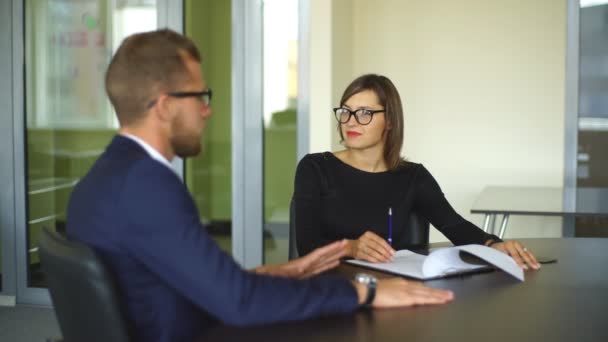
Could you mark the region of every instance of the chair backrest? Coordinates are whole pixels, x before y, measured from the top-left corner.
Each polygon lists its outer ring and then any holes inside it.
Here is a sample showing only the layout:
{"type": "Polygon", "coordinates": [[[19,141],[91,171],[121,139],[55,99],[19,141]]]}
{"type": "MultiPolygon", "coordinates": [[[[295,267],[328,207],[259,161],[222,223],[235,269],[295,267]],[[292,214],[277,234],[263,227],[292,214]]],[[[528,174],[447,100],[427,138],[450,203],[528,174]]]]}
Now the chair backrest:
{"type": "Polygon", "coordinates": [[[407,248],[408,249],[423,249],[428,247],[429,241],[429,236],[430,224],[425,218],[413,211],[410,211],[409,215],[406,219],[406,227],[408,228],[403,230],[401,236],[394,236],[394,245],[399,249],[407,248]]]}
{"type": "MultiPolygon", "coordinates": [[[[428,221],[416,213],[412,211],[406,221],[408,229],[403,230],[403,233],[399,236],[394,236],[394,245],[399,249],[405,248],[412,249],[422,249],[427,247],[429,242],[429,233],[430,225],[428,221]]],[[[289,259],[291,260],[298,257],[297,246],[296,228],[295,215],[295,198],[292,198],[290,205],[289,236],[289,259]]]]}
{"type": "Polygon", "coordinates": [[[39,242],[40,257],[43,271],[46,277],[51,297],[63,337],[64,342],[100,341],[126,342],[130,341],[128,325],[121,305],[113,276],[92,249],[81,243],[69,241],[58,233],[43,227],[39,242]]]}
{"type": "Polygon", "coordinates": [[[297,249],[296,229],[295,216],[295,199],[292,197],[290,204],[289,233],[289,249],[288,253],[289,261],[299,257],[297,249]]]}

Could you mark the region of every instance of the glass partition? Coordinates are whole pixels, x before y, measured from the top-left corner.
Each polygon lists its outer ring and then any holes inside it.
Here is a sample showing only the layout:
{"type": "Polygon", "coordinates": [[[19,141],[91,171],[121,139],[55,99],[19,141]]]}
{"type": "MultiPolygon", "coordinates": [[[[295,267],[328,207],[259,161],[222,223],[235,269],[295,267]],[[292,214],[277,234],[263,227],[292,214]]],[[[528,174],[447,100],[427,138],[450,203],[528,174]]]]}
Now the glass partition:
{"type": "MultiPolygon", "coordinates": [[[[580,4],[579,61],[579,100],[578,133],[577,180],[577,189],[608,189],[608,43],[608,1],[586,0],[581,0],[580,4]]],[[[588,237],[593,236],[608,236],[608,219],[599,217],[578,217],[576,221],[575,235],[588,237]]]]}
{"type": "Polygon", "coordinates": [[[65,212],[68,199],[73,188],[102,152],[115,133],[118,125],[104,90],[104,75],[112,54],[124,37],[136,32],[157,29],[157,11],[156,0],[50,0],[46,1],[28,0],[25,4],[25,150],[26,155],[27,227],[28,287],[45,287],[44,277],[40,271],[38,252],[38,237],[41,228],[46,226],[61,232],[65,230],[65,212]]]}
{"type": "Polygon", "coordinates": [[[185,17],[185,33],[194,40],[202,55],[202,68],[207,85],[213,89],[213,114],[208,122],[202,137],[202,153],[198,156],[185,161],[185,181],[196,202],[202,222],[224,251],[231,252],[232,242],[231,178],[232,172],[231,159],[232,155],[231,128],[232,123],[231,112],[231,11],[231,1],[199,0],[186,0],[184,9],[185,17]]]}
{"type": "Polygon", "coordinates": [[[288,260],[289,234],[289,211],[297,160],[297,127],[298,39],[298,0],[264,0],[263,5],[263,89],[264,151],[264,263],[278,263],[288,260]]]}

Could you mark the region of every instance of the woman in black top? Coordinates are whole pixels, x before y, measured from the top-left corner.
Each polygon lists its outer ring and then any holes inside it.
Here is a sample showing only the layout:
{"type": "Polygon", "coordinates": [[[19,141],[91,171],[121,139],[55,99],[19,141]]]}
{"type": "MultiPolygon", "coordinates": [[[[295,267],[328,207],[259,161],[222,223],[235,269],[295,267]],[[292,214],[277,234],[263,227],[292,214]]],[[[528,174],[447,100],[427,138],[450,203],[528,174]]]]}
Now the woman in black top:
{"type": "Polygon", "coordinates": [[[297,245],[300,256],[335,240],[348,239],[346,247],[348,256],[373,262],[389,261],[395,250],[412,247],[412,241],[398,237],[408,236],[406,218],[413,212],[425,218],[444,234],[455,245],[474,243],[488,245],[511,255],[518,264],[524,268],[531,267],[535,269],[540,267],[533,254],[517,241],[503,241],[496,236],[485,232],[456,213],[446,199],[435,179],[423,165],[404,160],[400,155],[403,138],[403,114],[400,96],[391,81],[383,76],[368,74],[358,78],[349,85],[342,96],[339,107],[334,109],[339,131],[346,149],[335,153],[326,152],[306,155],[297,166],[294,192],[297,245]],[[389,226],[389,207],[391,212],[392,230],[389,226]]]}

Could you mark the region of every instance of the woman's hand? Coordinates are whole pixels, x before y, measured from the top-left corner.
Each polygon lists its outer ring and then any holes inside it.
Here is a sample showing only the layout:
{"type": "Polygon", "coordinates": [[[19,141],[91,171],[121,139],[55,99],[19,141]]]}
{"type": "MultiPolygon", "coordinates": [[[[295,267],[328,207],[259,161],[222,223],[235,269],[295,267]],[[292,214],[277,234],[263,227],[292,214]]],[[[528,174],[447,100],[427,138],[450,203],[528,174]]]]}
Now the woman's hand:
{"type": "Polygon", "coordinates": [[[387,262],[391,260],[395,251],[387,242],[387,241],[369,230],[364,233],[356,240],[348,240],[348,251],[347,255],[356,259],[372,262],[387,262]]]}
{"type": "Polygon", "coordinates": [[[275,265],[265,265],[257,267],[253,270],[255,273],[292,278],[301,279],[307,278],[318,274],[338,266],[342,257],[346,256],[348,244],[346,240],[341,240],[316,249],[306,255],[283,264],[275,265]]]}
{"type": "Polygon", "coordinates": [[[529,269],[529,267],[536,270],[540,268],[541,266],[536,259],[532,252],[522,245],[519,241],[513,240],[508,240],[510,241],[499,242],[492,244],[491,247],[501,251],[511,256],[518,265],[524,269],[529,269]]]}

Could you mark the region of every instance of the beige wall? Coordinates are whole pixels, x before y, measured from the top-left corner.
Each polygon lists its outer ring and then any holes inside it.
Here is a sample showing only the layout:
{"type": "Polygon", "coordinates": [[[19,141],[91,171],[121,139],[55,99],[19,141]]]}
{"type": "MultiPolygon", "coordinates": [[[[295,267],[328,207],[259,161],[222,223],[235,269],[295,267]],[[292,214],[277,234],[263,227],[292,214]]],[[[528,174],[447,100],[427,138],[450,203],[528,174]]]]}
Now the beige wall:
{"type": "MultiPolygon", "coordinates": [[[[336,107],[339,103],[342,93],[346,87],[353,79],[354,64],[354,44],[355,36],[353,32],[354,12],[353,4],[352,0],[333,0],[332,15],[332,36],[333,40],[332,51],[332,107],[336,107]]],[[[334,144],[338,142],[338,136],[335,121],[332,121],[334,134],[333,139],[334,144]]],[[[333,145],[336,150],[340,145],[333,145]]]]}
{"type": "Polygon", "coordinates": [[[319,152],[328,150],[331,145],[331,105],[332,80],[332,65],[331,61],[332,45],[332,29],[331,25],[332,19],[332,5],[331,1],[323,0],[310,0],[310,7],[311,16],[310,31],[310,88],[309,92],[310,96],[310,112],[309,123],[310,127],[309,152],[319,152]]]}
{"type": "MultiPolygon", "coordinates": [[[[452,204],[464,217],[480,225],[483,217],[468,214],[477,194],[487,185],[516,185],[561,186],[563,177],[565,45],[566,0],[455,1],[449,0],[428,1],[382,0],[333,0],[329,19],[327,8],[321,13],[313,0],[311,10],[311,56],[320,56],[321,42],[314,43],[317,19],[323,17],[322,29],[334,29],[323,36],[331,36],[332,45],[322,54],[327,60],[311,60],[311,90],[328,90],[311,98],[311,109],[322,110],[315,102],[334,105],[348,82],[360,74],[371,72],[384,74],[393,80],[400,92],[405,106],[405,135],[403,155],[410,160],[423,163],[437,179],[452,204]],[[326,74],[329,70],[332,76],[329,82],[326,74]]],[[[560,236],[561,219],[512,217],[506,237],[560,236]]],[[[311,125],[311,150],[316,151],[338,148],[333,121],[317,120],[315,124],[327,124],[331,129],[311,125]]],[[[435,232],[431,237],[434,242],[443,237],[435,232]]],[[[323,115],[330,115],[328,108],[323,115]]]]}

